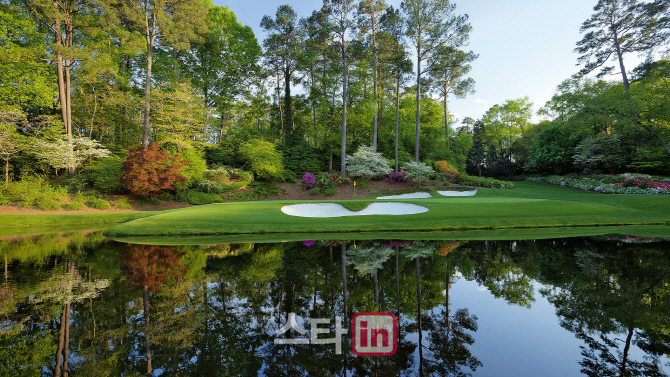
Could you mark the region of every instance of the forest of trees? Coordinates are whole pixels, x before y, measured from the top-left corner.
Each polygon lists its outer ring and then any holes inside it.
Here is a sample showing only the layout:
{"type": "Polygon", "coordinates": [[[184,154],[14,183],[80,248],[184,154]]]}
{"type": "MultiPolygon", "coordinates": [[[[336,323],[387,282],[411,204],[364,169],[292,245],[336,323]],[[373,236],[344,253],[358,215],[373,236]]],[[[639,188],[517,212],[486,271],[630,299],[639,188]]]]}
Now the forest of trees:
{"type": "Polygon", "coordinates": [[[473,60],[487,58],[467,49],[472,24],[449,0],[406,0],[398,10],[380,0],[324,0],[323,7],[300,19],[290,5],[280,5],[274,14],[264,15],[260,26],[267,36],[260,42],[249,27],[238,22],[231,8],[212,5],[211,0],[0,0],[0,149],[6,180],[17,180],[37,174],[75,173],[88,156],[122,162],[131,148],[147,150],[151,142],[170,155],[179,154],[192,168],[221,165],[248,168],[251,156],[241,152],[250,145],[280,155],[284,169],[271,178],[290,179],[309,171],[345,171],[345,156],[365,144],[395,163],[447,161],[460,171],[473,175],[507,177],[518,174],[635,171],[667,175],[670,164],[670,61],[662,57],[670,39],[670,1],[598,0],[591,18],[582,24],[583,39],[575,43],[580,72],[565,80],[538,114],[545,119],[535,125],[529,97],[512,99],[491,107],[481,119],[456,119],[449,111],[449,100],[474,94],[475,79],[468,77],[473,60]],[[627,58],[637,54],[649,57],[634,70],[624,64],[627,58]],[[606,74],[617,74],[620,80],[600,80],[606,74]],[[584,76],[599,71],[595,79],[584,76]]]}

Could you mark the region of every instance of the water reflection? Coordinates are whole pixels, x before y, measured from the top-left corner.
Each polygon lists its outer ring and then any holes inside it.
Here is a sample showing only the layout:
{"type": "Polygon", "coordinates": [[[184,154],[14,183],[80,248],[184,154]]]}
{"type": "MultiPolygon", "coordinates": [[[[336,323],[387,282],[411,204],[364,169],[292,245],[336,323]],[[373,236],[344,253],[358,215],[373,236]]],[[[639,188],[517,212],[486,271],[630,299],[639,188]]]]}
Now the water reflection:
{"type": "MultiPolygon", "coordinates": [[[[475,284],[491,293],[476,298],[486,303],[504,300],[510,307],[533,311],[538,299],[550,302],[556,314],[538,319],[551,325],[557,321],[580,342],[573,348],[580,360],[558,353],[554,357],[588,376],[667,376],[670,349],[670,241],[629,237],[599,237],[514,241],[411,241],[401,240],[345,241],[311,241],[269,244],[235,244],[196,246],[145,246],[120,243],[106,239],[97,232],[80,232],[0,240],[0,256],[5,268],[0,290],[0,375],[177,375],[284,376],[288,375],[365,376],[415,375],[420,376],[470,376],[498,374],[485,368],[494,361],[484,349],[490,336],[482,330],[480,318],[494,318],[499,314],[469,307],[461,295],[454,295],[460,285],[475,284]],[[350,333],[342,337],[342,355],[330,344],[276,345],[277,332],[294,312],[301,327],[310,330],[310,319],[329,318],[331,336],[335,331],[335,317],[342,317],[343,327],[350,330],[353,313],[394,312],[398,318],[398,347],[394,356],[355,357],[350,333]]],[[[525,369],[523,349],[519,349],[517,358],[506,360],[508,369],[518,376],[537,375],[525,369]]],[[[541,348],[529,335],[519,333],[518,347],[541,348]]],[[[302,336],[288,332],[287,337],[302,336]]]]}

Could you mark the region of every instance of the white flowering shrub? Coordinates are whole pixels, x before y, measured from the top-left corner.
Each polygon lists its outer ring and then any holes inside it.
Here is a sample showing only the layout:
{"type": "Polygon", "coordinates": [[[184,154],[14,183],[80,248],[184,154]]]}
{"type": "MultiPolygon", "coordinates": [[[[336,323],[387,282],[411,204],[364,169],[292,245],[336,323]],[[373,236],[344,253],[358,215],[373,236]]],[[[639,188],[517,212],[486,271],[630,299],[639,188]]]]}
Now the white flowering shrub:
{"type": "Polygon", "coordinates": [[[435,172],[432,167],[429,166],[422,162],[408,162],[401,167],[401,170],[407,171],[405,175],[410,180],[418,184],[428,180],[434,176],[435,172]]]}
{"type": "Polygon", "coordinates": [[[34,152],[37,157],[51,166],[56,169],[65,169],[71,173],[75,171],[77,167],[90,158],[102,158],[110,156],[110,151],[105,148],[97,141],[86,137],[77,137],[69,135],[59,140],[52,142],[41,140],[36,140],[34,146],[34,152]]]}
{"type": "Polygon", "coordinates": [[[383,157],[381,153],[374,152],[373,148],[369,146],[361,145],[355,153],[351,155],[347,155],[345,160],[347,173],[354,177],[367,176],[376,176],[388,174],[391,170],[389,163],[383,157]]]}

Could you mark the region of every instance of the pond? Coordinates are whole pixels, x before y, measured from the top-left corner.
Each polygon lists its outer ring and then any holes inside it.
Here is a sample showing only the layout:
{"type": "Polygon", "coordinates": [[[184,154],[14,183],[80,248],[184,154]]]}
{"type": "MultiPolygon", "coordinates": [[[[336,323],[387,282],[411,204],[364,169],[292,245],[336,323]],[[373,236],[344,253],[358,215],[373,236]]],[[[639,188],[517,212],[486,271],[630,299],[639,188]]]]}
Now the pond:
{"type": "Polygon", "coordinates": [[[97,230],[0,239],[0,261],[5,265],[0,286],[0,376],[104,375],[206,376],[284,376],[291,375],[335,376],[667,376],[670,371],[670,239],[607,235],[586,237],[507,241],[417,240],[392,239],[359,241],[309,240],[294,242],[172,246],[128,244],[107,239],[97,230]],[[383,356],[358,356],[376,344],[383,356]],[[396,317],[395,328],[379,325],[396,317]]]}

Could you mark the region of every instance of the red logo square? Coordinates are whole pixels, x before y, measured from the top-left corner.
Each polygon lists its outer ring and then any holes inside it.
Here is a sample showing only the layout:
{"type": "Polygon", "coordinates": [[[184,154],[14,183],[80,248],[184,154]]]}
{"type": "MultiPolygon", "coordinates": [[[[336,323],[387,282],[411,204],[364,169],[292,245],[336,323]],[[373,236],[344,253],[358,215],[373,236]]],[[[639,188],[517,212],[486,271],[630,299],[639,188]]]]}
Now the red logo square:
{"type": "Polygon", "coordinates": [[[358,356],[390,356],[396,353],[397,347],[397,318],[392,312],[359,312],[354,315],[352,319],[352,351],[358,356]]]}

